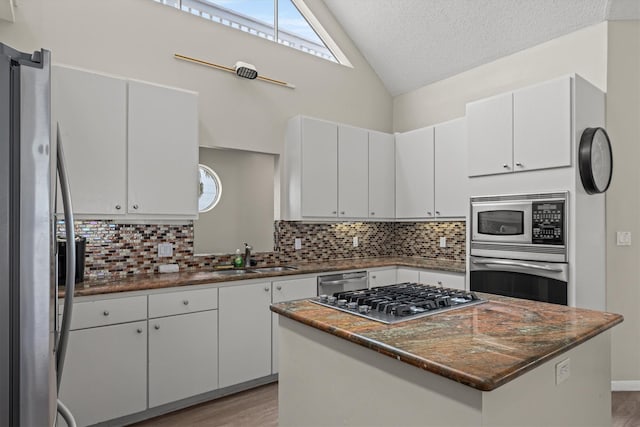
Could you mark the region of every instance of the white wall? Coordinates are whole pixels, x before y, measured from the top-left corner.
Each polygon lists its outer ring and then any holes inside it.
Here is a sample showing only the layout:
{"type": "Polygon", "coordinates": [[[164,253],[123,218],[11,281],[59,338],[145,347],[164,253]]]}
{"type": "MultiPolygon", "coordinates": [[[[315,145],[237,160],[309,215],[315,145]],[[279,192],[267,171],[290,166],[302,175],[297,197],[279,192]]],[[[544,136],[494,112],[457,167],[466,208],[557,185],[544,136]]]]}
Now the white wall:
{"type": "Polygon", "coordinates": [[[571,73],[577,73],[606,92],[607,24],[603,23],[586,28],[514,54],[396,97],[393,100],[394,132],[402,132],[438,123],[465,115],[465,103],[533,84],[571,73]]]}
{"type": "Polygon", "coordinates": [[[607,112],[606,127],[612,143],[614,162],[612,185],[606,194],[607,210],[607,310],[625,315],[625,321],[612,330],[612,380],[637,381],[636,387],[640,387],[640,170],[637,165],[640,160],[640,21],[616,21],[609,23],[608,45],[607,112]],[[616,231],[632,231],[632,246],[616,246],[616,231]]]}
{"type": "Polygon", "coordinates": [[[353,68],[343,66],[267,41],[148,0],[30,0],[18,2],[15,23],[0,21],[0,41],[22,50],[33,50],[43,47],[51,49],[54,62],[199,91],[200,129],[200,145],[229,147],[279,154],[283,146],[285,123],[290,116],[301,114],[338,121],[382,131],[392,131],[392,99],[377,76],[349,40],[320,0],[307,0],[309,6],[350,59],[353,68]],[[293,90],[261,82],[237,78],[232,74],[174,59],[174,52],[229,66],[240,60],[254,64],[262,75],[286,81],[297,86],[293,90]]]}

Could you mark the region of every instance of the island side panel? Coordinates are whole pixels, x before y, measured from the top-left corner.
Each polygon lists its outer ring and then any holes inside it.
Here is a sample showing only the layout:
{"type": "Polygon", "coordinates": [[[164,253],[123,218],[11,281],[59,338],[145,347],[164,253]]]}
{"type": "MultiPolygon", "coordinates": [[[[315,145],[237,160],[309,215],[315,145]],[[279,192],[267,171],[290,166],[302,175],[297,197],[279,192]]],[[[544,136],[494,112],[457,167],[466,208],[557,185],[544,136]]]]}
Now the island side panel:
{"type": "Polygon", "coordinates": [[[280,352],[279,367],[279,423],[281,427],[325,426],[329,425],[356,426],[388,426],[392,425],[413,426],[480,426],[482,421],[482,392],[426,371],[289,319],[279,315],[280,352]]]}
{"type": "Polygon", "coordinates": [[[575,426],[585,427],[590,426],[598,427],[611,425],[611,406],[610,331],[607,331],[545,363],[537,368],[490,392],[483,392],[483,426],[560,426],[564,427],[575,426]],[[570,377],[565,381],[556,385],[556,364],[570,358],[570,377]]]}

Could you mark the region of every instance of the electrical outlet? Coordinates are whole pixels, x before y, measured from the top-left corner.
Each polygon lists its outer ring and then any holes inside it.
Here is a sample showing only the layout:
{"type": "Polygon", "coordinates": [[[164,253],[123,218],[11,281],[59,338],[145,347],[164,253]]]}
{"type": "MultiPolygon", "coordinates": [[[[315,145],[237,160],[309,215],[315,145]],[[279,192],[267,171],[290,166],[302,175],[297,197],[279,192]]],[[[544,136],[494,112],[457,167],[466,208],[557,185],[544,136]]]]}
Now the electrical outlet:
{"type": "Polygon", "coordinates": [[[302,247],[301,238],[295,238],[294,241],[294,249],[296,250],[300,250],[302,247]]]}
{"type": "Polygon", "coordinates": [[[556,386],[567,380],[570,376],[570,359],[568,358],[556,364],[556,386]]]}
{"type": "Polygon", "coordinates": [[[173,255],[173,247],[172,243],[159,243],[158,246],[158,257],[172,257],[173,255]]]}
{"type": "Polygon", "coordinates": [[[617,246],[631,246],[631,232],[627,231],[618,231],[617,234],[617,246]]]}
{"type": "Polygon", "coordinates": [[[440,241],[439,244],[441,248],[446,248],[447,246],[447,238],[445,237],[440,237],[440,241]]]}
{"type": "Polygon", "coordinates": [[[353,247],[358,247],[359,245],[359,240],[357,236],[353,237],[353,243],[352,241],[353,247]]]}

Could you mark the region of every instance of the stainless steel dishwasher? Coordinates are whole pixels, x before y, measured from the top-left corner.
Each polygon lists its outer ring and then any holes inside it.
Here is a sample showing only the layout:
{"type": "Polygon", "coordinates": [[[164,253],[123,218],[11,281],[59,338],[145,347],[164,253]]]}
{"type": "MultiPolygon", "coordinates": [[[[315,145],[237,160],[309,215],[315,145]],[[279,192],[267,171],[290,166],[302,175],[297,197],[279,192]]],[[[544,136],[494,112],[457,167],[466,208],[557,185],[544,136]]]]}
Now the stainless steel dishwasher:
{"type": "Polygon", "coordinates": [[[318,295],[332,295],[337,292],[354,290],[366,288],[368,287],[367,277],[367,271],[360,271],[358,272],[344,273],[318,276],[317,285],[318,295]]]}

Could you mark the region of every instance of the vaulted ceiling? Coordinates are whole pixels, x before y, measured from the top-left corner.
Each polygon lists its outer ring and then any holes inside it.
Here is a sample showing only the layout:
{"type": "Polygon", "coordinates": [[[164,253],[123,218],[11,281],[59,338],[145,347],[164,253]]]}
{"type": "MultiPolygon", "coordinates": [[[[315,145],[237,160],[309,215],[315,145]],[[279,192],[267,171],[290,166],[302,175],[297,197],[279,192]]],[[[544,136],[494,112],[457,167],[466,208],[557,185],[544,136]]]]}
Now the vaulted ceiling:
{"type": "Polygon", "coordinates": [[[640,19],[640,0],[323,0],[373,68],[393,96],[398,95],[574,31],[607,20],[640,19]]]}

